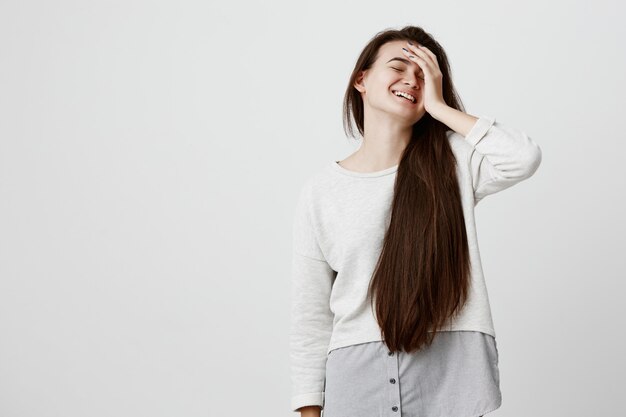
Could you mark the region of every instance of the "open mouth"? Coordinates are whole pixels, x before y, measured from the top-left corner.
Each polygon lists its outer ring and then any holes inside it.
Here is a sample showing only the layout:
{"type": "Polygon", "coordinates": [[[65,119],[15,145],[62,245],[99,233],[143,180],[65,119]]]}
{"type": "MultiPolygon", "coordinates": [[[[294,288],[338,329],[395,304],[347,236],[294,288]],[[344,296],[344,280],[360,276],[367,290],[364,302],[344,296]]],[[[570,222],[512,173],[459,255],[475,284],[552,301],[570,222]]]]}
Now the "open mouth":
{"type": "Polygon", "coordinates": [[[411,104],[416,104],[417,102],[417,97],[410,95],[406,93],[400,92],[396,90],[392,90],[392,94],[398,99],[411,104]]]}

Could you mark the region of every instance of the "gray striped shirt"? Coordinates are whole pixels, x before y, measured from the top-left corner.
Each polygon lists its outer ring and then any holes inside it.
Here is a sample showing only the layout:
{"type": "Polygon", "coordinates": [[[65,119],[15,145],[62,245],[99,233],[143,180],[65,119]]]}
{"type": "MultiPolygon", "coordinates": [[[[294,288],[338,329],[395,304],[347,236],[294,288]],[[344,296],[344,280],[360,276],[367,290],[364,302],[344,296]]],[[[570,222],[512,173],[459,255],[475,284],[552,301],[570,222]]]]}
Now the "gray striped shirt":
{"type": "Polygon", "coordinates": [[[499,408],[502,401],[499,381],[498,354],[495,338],[485,333],[473,331],[446,331],[437,333],[431,345],[422,347],[419,351],[411,353],[402,352],[390,353],[382,341],[367,342],[334,349],[328,355],[326,366],[325,387],[322,417],[479,417],[499,408]]]}

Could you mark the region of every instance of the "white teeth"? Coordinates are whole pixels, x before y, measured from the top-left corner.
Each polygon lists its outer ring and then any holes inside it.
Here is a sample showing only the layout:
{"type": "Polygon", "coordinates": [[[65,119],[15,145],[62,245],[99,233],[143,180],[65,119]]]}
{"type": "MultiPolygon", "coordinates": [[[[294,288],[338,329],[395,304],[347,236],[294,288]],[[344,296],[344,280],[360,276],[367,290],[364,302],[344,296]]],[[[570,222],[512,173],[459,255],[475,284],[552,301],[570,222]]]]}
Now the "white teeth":
{"type": "Polygon", "coordinates": [[[416,98],[406,93],[398,91],[393,91],[395,95],[403,97],[408,99],[413,102],[417,101],[416,100],[416,98]]]}

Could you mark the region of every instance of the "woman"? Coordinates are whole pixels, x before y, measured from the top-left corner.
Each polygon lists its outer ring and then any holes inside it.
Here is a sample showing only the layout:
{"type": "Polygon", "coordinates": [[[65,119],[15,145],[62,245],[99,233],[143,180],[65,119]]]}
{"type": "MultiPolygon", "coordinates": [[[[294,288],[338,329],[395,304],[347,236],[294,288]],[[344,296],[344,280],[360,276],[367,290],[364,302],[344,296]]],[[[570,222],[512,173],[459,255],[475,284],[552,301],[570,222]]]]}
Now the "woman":
{"type": "Polygon", "coordinates": [[[349,117],[353,117],[363,140],[359,149],[343,161],[334,161],[311,177],[302,188],[294,217],[291,337],[292,409],[304,416],[342,417],[415,416],[478,417],[501,407],[497,346],[486,286],[482,271],[474,219],[474,206],[484,197],[507,188],[533,175],[541,161],[541,148],[522,131],[501,124],[489,117],[475,117],[465,112],[452,83],[447,57],[440,44],[421,28],[412,26],[378,33],[362,51],[349,82],[344,104],[344,124],[354,137],[349,117]]]}

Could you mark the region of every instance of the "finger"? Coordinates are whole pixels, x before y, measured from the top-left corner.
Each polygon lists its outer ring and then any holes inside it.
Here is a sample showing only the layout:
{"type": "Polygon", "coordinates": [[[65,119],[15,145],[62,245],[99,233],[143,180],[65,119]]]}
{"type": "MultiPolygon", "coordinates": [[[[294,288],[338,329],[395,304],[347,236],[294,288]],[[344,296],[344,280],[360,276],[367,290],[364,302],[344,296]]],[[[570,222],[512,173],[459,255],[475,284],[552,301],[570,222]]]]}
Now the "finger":
{"type": "Polygon", "coordinates": [[[428,54],[426,54],[426,52],[411,46],[407,44],[408,47],[411,48],[410,51],[405,48],[402,48],[406,55],[414,55],[425,62],[428,66],[432,64],[432,60],[428,54]]]}
{"type": "Polygon", "coordinates": [[[420,44],[417,44],[418,51],[419,50],[420,50],[424,52],[435,62],[437,62],[437,59],[436,55],[425,46],[420,44]]]}
{"type": "MultiPolygon", "coordinates": [[[[402,52],[409,57],[409,59],[413,60],[423,71],[427,71],[428,66],[428,62],[426,58],[427,57],[421,56],[413,55],[413,52],[408,50],[404,48],[402,48],[402,52]]],[[[420,51],[423,55],[425,53],[421,51],[420,51]]]]}

